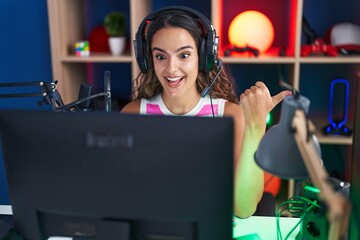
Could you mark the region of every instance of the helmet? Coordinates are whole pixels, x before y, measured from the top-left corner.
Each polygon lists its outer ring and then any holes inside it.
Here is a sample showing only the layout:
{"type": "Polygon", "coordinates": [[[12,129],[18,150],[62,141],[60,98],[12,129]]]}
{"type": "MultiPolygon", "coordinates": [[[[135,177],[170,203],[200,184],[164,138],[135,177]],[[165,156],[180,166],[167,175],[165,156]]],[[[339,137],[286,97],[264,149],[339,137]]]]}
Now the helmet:
{"type": "Polygon", "coordinates": [[[330,35],[330,41],[331,45],[332,45],[338,49],[349,51],[359,51],[360,53],[360,26],[352,23],[346,22],[342,23],[339,23],[335,25],[331,28],[330,35]]]}

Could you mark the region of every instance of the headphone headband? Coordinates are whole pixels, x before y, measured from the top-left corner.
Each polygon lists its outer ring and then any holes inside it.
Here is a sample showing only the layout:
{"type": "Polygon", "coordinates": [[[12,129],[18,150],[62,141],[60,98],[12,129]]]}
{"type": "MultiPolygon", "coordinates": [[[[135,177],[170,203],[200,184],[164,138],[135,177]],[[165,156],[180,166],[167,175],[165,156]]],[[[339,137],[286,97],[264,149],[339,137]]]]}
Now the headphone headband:
{"type": "Polygon", "coordinates": [[[200,70],[209,71],[214,68],[218,60],[218,37],[213,26],[208,18],[198,11],[188,7],[182,6],[171,6],[167,7],[161,8],[145,17],[140,24],[137,32],[135,36],[134,44],[135,56],[141,72],[146,73],[149,65],[146,60],[147,46],[147,41],[145,37],[145,32],[146,26],[148,22],[154,20],[164,13],[179,12],[184,12],[192,15],[194,18],[199,19],[204,31],[204,35],[201,41],[199,48],[199,66],[200,70]]]}
{"type": "Polygon", "coordinates": [[[213,25],[211,24],[210,20],[206,17],[200,12],[194,9],[188,7],[182,6],[168,6],[170,7],[165,7],[161,8],[145,17],[139,26],[138,30],[136,34],[144,34],[144,32],[143,31],[148,21],[151,21],[157,18],[157,17],[165,12],[170,12],[174,11],[175,12],[185,12],[190,13],[195,17],[200,19],[203,26],[205,30],[205,32],[210,32],[214,31],[213,25]]]}

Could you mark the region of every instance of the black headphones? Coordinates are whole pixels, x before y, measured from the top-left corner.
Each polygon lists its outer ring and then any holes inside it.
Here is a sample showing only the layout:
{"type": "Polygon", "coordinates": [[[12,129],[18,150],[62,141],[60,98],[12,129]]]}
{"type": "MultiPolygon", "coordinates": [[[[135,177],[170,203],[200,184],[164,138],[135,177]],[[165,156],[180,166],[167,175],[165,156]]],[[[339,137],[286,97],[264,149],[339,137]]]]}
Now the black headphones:
{"type": "Polygon", "coordinates": [[[199,49],[199,69],[207,72],[213,69],[217,65],[218,61],[218,50],[219,38],[216,34],[215,30],[208,18],[199,12],[191,8],[182,6],[171,6],[169,7],[165,7],[158,10],[145,17],[139,26],[138,30],[135,36],[135,40],[133,41],[136,59],[139,67],[142,73],[146,73],[149,65],[146,59],[147,46],[147,42],[145,38],[145,32],[146,26],[148,22],[153,20],[162,14],[166,13],[177,12],[184,12],[190,15],[199,20],[203,27],[204,31],[204,36],[201,41],[199,49]]]}

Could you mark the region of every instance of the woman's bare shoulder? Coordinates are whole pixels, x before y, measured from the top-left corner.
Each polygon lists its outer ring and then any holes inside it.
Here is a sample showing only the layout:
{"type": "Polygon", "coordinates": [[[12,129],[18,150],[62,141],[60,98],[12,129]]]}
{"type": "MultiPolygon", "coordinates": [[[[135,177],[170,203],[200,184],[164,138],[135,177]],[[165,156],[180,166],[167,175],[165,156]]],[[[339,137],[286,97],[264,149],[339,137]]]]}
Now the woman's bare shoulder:
{"type": "Polygon", "coordinates": [[[140,102],[142,101],[138,100],[136,100],[131,102],[130,102],[124,106],[121,110],[121,113],[130,113],[139,114],[140,112],[140,102]]]}

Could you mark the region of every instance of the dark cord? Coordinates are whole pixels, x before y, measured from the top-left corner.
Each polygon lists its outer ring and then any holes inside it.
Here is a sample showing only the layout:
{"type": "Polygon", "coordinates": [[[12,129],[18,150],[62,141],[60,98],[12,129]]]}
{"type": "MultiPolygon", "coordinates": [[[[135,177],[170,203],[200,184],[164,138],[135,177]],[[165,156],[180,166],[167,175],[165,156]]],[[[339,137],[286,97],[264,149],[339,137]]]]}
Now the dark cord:
{"type": "Polygon", "coordinates": [[[77,101],[70,103],[61,107],[56,108],[53,110],[58,111],[64,111],[68,110],[72,108],[78,108],[78,106],[77,105],[85,101],[86,101],[103,96],[108,96],[108,92],[100,92],[102,93],[95,94],[91,96],[77,100],[77,101]]]}
{"type": "MultiPolygon", "coordinates": [[[[212,112],[212,117],[215,117],[214,108],[212,98],[211,92],[209,95],[211,108],[212,112]]],[[[211,84],[209,78],[209,74],[206,74],[206,78],[208,83],[209,83],[209,86],[211,86],[211,84]]]]}
{"type": "Polygon", "coordinates": [[[218,64],[217,62],[218,68],[218,69],[216,73],[214,78],[213,79],[211,83],[209,79],[209,74],[207,71],[206,76],[207,81],[209,84],[209,86],[205,88],[203,92],[201,94],[202,99],[204,97],[208,94],[209,94],[211,105],[212,112],[212,116],[215,117],[215,115],[213,105],[211,93],[209,93],[211,90],[215,82],[219,76],[221,72],[223,67],[222,60],[220,59],[218,59],[218,64]]]}
{"type": "Polygon", "coordinates": [[[210,102],[212,113],[212,117],[215,117],[214,109],[212,96],[213,95],[209,94],[210,102]]]}
{"type": "Polygon", "coordinates": [[[210,94],[209,98],[210,96],[210,101],[212,113],[212,117],[216,117],[215,116],[213,105],[212,97],[210,94]]]}
{"type": "Polygon", "coordinates": [[[300,91],[283,80],[281,78],[279,81],[280,88],[281,86],[284,89],[292,91],[293,94],[295,99],[298,100],[300,96],[300,91]]]}

